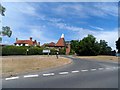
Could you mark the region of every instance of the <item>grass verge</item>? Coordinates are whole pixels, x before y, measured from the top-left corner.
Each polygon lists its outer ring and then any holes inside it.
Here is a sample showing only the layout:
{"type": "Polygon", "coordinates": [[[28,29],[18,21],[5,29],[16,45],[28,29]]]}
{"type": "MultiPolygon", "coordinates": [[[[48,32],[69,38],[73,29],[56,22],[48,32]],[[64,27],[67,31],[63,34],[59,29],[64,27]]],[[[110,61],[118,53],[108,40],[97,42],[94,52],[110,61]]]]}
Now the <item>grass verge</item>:
{"type": "Polygon", "coordinates": [[[104,56],[75,56],[78,58],[91,60],[96,60],[109,61],[113,61],[118,62],[118,57],[114,56],[106,56],[102,55],[104,56]]]}
{"type": "Polygon", "coordinates": [[[13,76],[19,74],[33,71],[37,70],[41,71],[46,69],[60,66],[65,65],[71,63],[71,60],[67,58],[61,57],[60,56],[58,60],[56,57],[57,56],[48,56],[50,57],[44,56],[5,56],[3,57],[2,58],[2,76],[5,77],[13,76]]]}

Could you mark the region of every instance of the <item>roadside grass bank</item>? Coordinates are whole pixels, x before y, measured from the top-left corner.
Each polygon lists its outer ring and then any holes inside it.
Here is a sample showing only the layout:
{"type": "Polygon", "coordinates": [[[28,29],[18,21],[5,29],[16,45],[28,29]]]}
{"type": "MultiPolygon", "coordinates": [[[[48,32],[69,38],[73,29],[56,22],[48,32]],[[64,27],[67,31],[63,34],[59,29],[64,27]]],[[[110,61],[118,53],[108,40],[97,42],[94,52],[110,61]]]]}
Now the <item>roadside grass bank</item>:
{"type": "Polygon", "coordinates": [[[107,61],[113,61],[118,62],[119,58],[115,56],[110,56],[100,55],[98,56],[74,56],[81,59],[96,60],[107,61]]]}
{"type": "Polygon", "coordinates": [[[57,59],[55,55],[49,56],[50,57],[43,55],[44,56],[37,55],[35,56],[3,56],[2,59],[2,77],[8,77],[17,75],[22,73],[26,73],[29,72],[27,73],[34,71],[42,71],[46,69],[57,67],[62,66],[73,62],[70,60],[70,59],[62,57],[60,57],[57,59]]]}

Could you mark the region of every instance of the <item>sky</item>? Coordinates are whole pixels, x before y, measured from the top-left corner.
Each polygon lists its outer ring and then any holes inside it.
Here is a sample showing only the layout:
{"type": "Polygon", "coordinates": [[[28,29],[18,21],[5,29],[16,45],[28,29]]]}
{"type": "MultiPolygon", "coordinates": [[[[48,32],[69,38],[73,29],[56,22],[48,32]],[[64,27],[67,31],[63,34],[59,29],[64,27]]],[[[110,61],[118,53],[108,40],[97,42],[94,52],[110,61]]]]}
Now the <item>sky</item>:
{"type": "Polygon", "coordinates": [[[80,40],[87,36],[88,34],[92,34],[96,37],[97,41],[102,40],[100,39],[107,41],[109,46],[111,46],[113,50],[116,49],[115,42],[117,41],[118,37],[118,3],[116,2],[5,2],[1,4],[6,8],[5,15],[2,19],[2,25],[5,26],[10,26],[10,27],[12,31],[13,32],[11,37],[9,39],[7,36],[3,37],[3,44],[11,44],[15,43],[16,38],[21,39],[29,39],[29,37],[33,37],[34,40],[36,40],[42,44],[47,43],[53,42],[57,42],[59,38],[60,38],[62,33],[65,35],[65,39],[66,41],[75,40],[80,40]]]}

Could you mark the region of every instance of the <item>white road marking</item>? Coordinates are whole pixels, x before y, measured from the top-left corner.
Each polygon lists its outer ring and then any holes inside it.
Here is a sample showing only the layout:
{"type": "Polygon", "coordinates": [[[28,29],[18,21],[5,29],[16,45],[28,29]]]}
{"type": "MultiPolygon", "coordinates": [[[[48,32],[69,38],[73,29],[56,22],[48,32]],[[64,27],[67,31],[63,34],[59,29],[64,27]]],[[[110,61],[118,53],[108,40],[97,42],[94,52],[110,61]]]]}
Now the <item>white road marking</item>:
{"type": "Polygon", "coordinates": [[[80,71],[77,70],[75,71],[71,71],[72,73],[76,73],[80,71]]]}
{"type": "Polygon", "coordinates": [[[89,71],[87,70],[80,70],[83,72],[89,71]]]}
{"type": "Polygon", "coordinates": [[[116,67],[113,67],[113,69],[116,69],[116,67]]]}
{"type": "Polygon", "coordinates": [[[58,74],[68,74],[70,72],[61,72],[58,74]]]}
{"type": "Polygon", "coordinates": [[[4,80],[9,80],[18,79],[20,77],[9,77],[11,78],[7,78],[4,80]]]}
{"type": "Polygon", "coordinates": [[[97,69],[91,69],[91,71],[95,71],[97,69]]]}
{"type": "Polygon", "coordinates": [[[109,70],[111,68],[105,68],[109,70]]]}
{"type": "Polygon", "coordinates": [[[105,68],[98,68],[99,70],[103,70],[105,68]]]}
{"type": "Polygon", "coordinates": [[[40,75],[35,74],[37,75],[25,75],[24,78],[33,77],[38,77],[40,75]]]}
{"type": "Polygon", "coordinates": [[[43,74],[43,76],[47,76],[56,75],[53,73],[49,73],[47,74],[43,74]]]}

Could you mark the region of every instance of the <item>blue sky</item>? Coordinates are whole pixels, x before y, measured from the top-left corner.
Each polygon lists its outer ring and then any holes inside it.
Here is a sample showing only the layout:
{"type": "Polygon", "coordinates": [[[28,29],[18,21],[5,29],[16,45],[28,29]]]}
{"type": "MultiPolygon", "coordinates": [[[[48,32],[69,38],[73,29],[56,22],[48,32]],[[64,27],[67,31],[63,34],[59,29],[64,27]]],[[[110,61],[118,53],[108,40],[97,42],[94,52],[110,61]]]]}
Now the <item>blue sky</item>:
{"type": "Polygon", "coordinates": [[[8,2],[10,3],[2,3],[3,6],[6,7],[5,17],[2,17],[2,22],[3,26],[10,26],[13,32],[11,38],[5,37],[3,37],[3,43],[6,44],[12,44],[15,42],[15,38],[22,39],[29,39],[29,37],[33,37],[33,39],[37,39],[36,40],[41,42],[41,44],[46,43],[53,42],[51,41],[57,42],[63,32],[65,35],[65,39],[66,41],[71,40],[81,39],[89,34],[90,34],[94,35],[97,39],[98,40],[103,39],[107,41],[109,46],[111,46],[113,50],[114,48],[115,50],[115,41],[117,40],[118,36],[118,25],[117,27],[118,19],[118,8],[117,3],[113,2],[64,2],[44,2],[46,3],[38,2],[35,3],[31,2],[12,2],[14,3],[8,2]]]}

